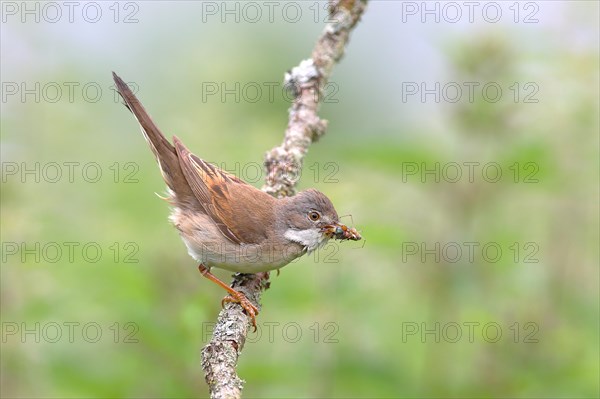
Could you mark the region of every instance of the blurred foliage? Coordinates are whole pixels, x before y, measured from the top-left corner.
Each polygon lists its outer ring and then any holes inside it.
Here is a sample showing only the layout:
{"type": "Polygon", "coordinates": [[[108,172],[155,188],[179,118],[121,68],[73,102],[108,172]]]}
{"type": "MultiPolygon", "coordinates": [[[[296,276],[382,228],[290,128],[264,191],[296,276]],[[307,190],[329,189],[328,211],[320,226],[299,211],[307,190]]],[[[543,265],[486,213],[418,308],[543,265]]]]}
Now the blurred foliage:
{"type": "MultiPolygon", "coordinates": [[[[412,73],[423,81],[497,82],[505,91],[501,102],[484,101],[407,105],[397,100],[403,77],[379,60],[368,35],[373,30],[382,36],[391,22],[381,2],[372,3],[333,78],[339,85],[339,103],[324,104],[322,114],[331,121],[328,133],[310,149],[299,187],[316,187],[329,195],[341,215],[348,213],[367,241],[329,246],[284,268],[264,296],[258,334],[250,336],[239,363],[239,375],[246,380],[244,397],[599,397],[598,150],[598,46],[576,47],[568,39],[575,28],[597,32],[598,21],[570,22],[569,14],[597,14],[597,3],[571,3],[555,24],[537,24],[534,29],[487,25],[464,31],[441,29],[411,51],[396,43],[395,52],[414,63],[412,73]],[[482,179],[480,165],[472,183],[464,175],[456,182],[422,173],[424,168],[463,162],[496,163],[502,166],[503,178],[495,184],[482,179]],[[512,101],[511,84],[536,82],[538,102],[512,101]],[[438,52],[439,72],[419,72],[420,56],[432,48],[438,52]],[[456,243],[463,251],[459,261],[433,250],[436,244],[456,243]],[[480,247],[492,242],[504,250],[498,261],[490,262],[480,247]],[[480,243],[470,260],[464,243],[480,243]],[[486,323],[502,330],[497,343],[494,328],[481,335],[486,323]],[[457,325],[462,335],[454,340],[457,325]]],[[[101,102],[2,101],[2,162],[20,165],[79,162],[72,184],[64,177],[56,183],[19,175],[2,180],[1,201],[2,397],[194,397],[207,395],[198,356],[217,314],[223,291],[200,276],[173,228],[167,224],[168,207],[152,193],[164,190],[158,170],[131,116],[108,92],[112,68],[141,87],[138,95],[165,133],[178,135],[197,155],[244,174],[244,165],[261,165],[263,152],[280,142],[287,118],[287,103],[278,95],[273,102],[199,101],[205,81],[280,82],[283,72],[307,55],[322,24],[194,24],[195,9],[153,7],[136,26],[98,26],[80,42],[71,38],[56,48],[64,34],[55,26],[3,26],[2,81],[100,82],[106,93],[101,102]],[[103,178],[92,184],[81,176],[82,167],[93,161],[100,165],[103,178]],[[86,243],[97,243],[103,253],[92,263],[81,250],[86,243]],[[53,245],[36,251],[34,244],[58,243],[64,252],[53,264],[53,245]],[[77,243],[72,261],[68,259],[65,243],[77,243]],[[62,336],[53,344],[53,322],[61,326],[62,336]],[[6,34],[19,38],[8,55],[6,34]],[[114,41],[110,48],[95,47],[105,36],[114,41]],[[6,243],[26,244],[13,255],[6,243]],[[65,323],[75,323],[72,341],[65,323]],[[30,56],[36,63],[12,64],[30,56]],[[94,343],[97,327],[103,334],[94,343]]]]}

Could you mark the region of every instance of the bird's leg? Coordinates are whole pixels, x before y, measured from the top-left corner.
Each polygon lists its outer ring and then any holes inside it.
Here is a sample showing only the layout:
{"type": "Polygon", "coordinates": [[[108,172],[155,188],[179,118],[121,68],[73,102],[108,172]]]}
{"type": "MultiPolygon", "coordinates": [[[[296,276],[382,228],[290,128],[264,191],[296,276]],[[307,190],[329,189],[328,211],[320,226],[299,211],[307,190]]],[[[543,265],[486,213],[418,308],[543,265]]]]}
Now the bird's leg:
{"type": "Polygon", "coordinates": [[[251,303],[243,293],[235,290],[219,279],[211,273],[209,269],[202,264],[197,267],[203,276],[217,284],[227,291],[230,295],[224,298],[221,302],[223,307],[225,302],[239,303],[246,312],[251,319],[252,326],[253,326],[255,332],[257,328],[256,325],[255,316],[258,315],[258,308],[251,303]]]}

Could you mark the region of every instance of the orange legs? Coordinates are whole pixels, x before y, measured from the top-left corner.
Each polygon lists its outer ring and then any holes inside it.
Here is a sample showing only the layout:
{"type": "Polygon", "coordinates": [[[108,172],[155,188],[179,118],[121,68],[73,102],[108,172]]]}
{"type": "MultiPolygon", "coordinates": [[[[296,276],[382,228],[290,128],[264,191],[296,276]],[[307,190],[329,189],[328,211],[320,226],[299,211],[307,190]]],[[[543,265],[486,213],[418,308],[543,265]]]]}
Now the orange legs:
{"type": "Polygon", "coordinates": [[[223,282],[210,272],[210,270],[201,263],[198,267],[201,274],[208,279],[212,281],[227,291],[230,295],[224,298],[221,302],[223,307],[225,302],[235,303],[239,303],[246,312],[250,318],[255,331],[256,331],[256,325],[255,316],[258,315],[258,308],[249,301],[244,294],[240,292],[235,290],[223,282]]]}

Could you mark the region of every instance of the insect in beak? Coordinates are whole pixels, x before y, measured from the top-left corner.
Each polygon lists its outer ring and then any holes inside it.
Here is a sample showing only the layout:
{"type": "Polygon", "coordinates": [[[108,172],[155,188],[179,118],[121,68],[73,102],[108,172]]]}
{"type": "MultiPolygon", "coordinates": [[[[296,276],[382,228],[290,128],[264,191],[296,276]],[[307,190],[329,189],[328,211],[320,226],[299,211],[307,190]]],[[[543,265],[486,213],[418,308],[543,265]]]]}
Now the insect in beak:
{"type": "Polygon", "coordinates": [[[350,240],[357,241],[362,239],[361,235],[358,232],[355,228],[350,228],[343,224],[337,223],[327,225],[322,228],[322,232],[327,236],[338,240],[350,240]]]}

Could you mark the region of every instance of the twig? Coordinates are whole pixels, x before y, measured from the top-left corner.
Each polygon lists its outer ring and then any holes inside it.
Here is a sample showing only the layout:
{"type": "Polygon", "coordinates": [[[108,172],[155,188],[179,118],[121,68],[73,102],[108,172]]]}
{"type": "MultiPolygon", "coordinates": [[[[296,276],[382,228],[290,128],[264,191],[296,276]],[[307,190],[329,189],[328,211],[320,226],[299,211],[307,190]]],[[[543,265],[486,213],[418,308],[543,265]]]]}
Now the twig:
{"type": "MultiPolygon", "coordinates": [[[[311,58],[304,60],[285,75],[285,83],[293,92],[294,100],[289,110],[289,120],[283,143],[266,153],[265,164],[267,174],[265,183],[262,190],[276,197],[293,196],[304,157],[310,145],[326,132],[327,121],[320,119],[317,114],[322,91],[329,79],[333,67],[342,56],[352,30],[365,10],[367,0],[335,0],[330,2],[330,18],[321,36],[314,47],[311,58]]],[[[244,382],[236,374],[237,361],[246,340],[250,319],[238,304],[227,304],[218,317],[212,340],[202,349],[202,365],[212,398],[240,398],[244,382]]],[[[231,287],[244,293],[248,299],[260,308],[259,301],[263,290],[269,288],[268,273],[235,274],[231,287]]]]}
{"type": "Polygon", "coordinates": [[[358,0],[340,0],[332,3],[330,20],[316,44],[311,58],[304,60],[285,75],[285,83],[293,91],[295,98],[289,110],[289,120],[282,145],[278,146],[266,153],[265,164],[267,171],[266,182],[262,190],[277,197],[293,195],[295,186],[301,171],[303,159],[311,143],[316,140],[324,134],[327,126],[327,121],[320,119],[317,114],[322,91],[328,82],[333,66],[342,56],[351,31],[358,21],[366,6],[366,2],[358,0]]]}

